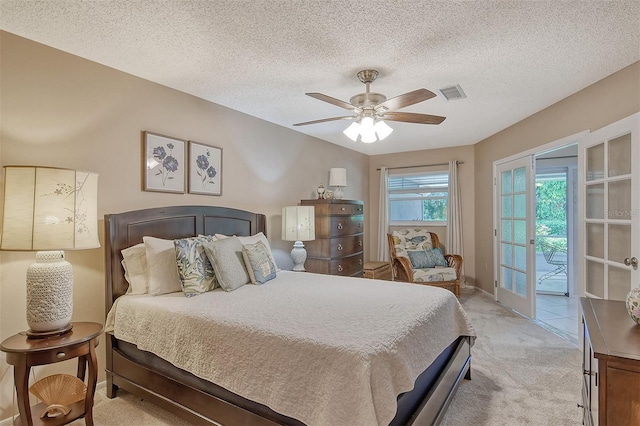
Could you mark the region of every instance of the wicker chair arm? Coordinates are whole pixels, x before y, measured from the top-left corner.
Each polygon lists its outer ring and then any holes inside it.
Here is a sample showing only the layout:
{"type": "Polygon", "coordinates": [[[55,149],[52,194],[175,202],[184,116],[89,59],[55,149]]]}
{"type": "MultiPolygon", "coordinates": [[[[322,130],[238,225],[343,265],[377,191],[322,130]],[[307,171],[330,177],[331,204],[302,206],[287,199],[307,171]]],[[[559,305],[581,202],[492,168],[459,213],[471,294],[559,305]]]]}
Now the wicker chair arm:
{"type": "Polygon", "coordinates": [[[457,281],[459,279],[460,281],[462,268],[463,260],[462,256],[458,255],[448,254],[444,255],[449,267],[451,267],[455,268],[457,281]]]}
{"type": "Polygon", "coordinates": [[[396,281],[409,282],[413,282],[413,271],[411,263],[409,259],[405,257],[401,256],[394,257],[392,262],[393,268],[394,277],[396,281]]]}

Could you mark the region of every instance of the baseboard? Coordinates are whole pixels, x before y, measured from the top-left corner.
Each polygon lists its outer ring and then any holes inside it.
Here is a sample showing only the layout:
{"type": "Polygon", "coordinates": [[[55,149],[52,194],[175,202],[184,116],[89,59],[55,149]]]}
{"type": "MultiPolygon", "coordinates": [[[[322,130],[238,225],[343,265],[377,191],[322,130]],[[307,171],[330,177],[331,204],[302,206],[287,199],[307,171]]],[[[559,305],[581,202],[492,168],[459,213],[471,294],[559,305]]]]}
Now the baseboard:
{"type": "Polygon", "coordinates": [[[483,289],[479,287],[475,287],[476,289],[490,297],[495,300],[495,295],[491,293],[490,293],[483,289]]]}
{"type": "MultiPolygon", "coordinates": [[[[0,426],[11,426],[14,424],[13,421],[13,417],[9,417],[0,421],[0,426]]],[[[96,387],[96,391],[100,389],[102,389],[106,387],[106,380],[97,383],[96,387]]],[[[15,408],[15,413],[16,411],[15,417],[19,416],[18,415],[17,412],[18,412],[17,408],[15,408]]],[[[16,404],[16,402],[14,399],[14,404],[16,404]]]]}

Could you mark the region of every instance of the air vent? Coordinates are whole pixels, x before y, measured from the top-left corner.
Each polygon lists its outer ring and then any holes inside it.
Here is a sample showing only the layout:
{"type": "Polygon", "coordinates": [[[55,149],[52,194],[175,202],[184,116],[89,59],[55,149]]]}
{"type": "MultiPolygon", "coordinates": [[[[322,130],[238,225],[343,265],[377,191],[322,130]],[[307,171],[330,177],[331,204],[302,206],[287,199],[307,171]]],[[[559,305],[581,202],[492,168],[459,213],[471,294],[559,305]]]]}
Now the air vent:
{"type": "Polygon", "coordinates": [[[439,89],[440,94],[448,101],[466,98],[466,95],[459,84],[458,85],[450,86],[443,88],[439,89]]]}

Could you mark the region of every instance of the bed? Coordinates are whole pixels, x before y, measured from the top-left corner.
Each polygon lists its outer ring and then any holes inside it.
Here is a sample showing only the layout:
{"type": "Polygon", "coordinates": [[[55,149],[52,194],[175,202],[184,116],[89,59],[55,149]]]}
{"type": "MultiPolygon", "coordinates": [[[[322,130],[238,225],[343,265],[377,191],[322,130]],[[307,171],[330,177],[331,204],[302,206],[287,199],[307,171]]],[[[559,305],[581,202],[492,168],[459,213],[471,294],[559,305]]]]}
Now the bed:
{"type": "MultiPolygon", "coordinates": [[[[330,424],[330,416],[353,412],[356,424],[437,424],[442,417],[462,377],[469,379],[473,330],[461,323],[455,336],[439,348],[421,342],[428,364],[416,372],[408,371],[421,364],[419,359],[412,360],[406,374],[400,374],[393,368],[394,379],[385,379],[385,366],[398,362],[395,348],[392,354],[372,350],[381,360],[373,370],[382,371],[371,382],[371,395],[358,395],[357,390],[346,392],[351,382],[360,380],[346,361],[336,361],[325,371],[340,374],[343,379],[335,389],[326,387],[335,379],[317,374],[314,362],[351,352],[360,354],[364,348],[376,346],[364,340],[361,347],[353,348],[358,330],[353,327],[333,327],[339,331],[316,338],[295,335],[296,330],[318,328],[309,325],[320,323],[312,303],[298,309],[309,312],[309,324],[305,326],[303,317],[294,322],[283,321],[278,332],[289,335],[259,342],[261,348],[272,347],[261,353],[258,367],[240,361],[220,370],[233,371],[232,378],[214,374],[209,377],[202,371],[188,367],[190,357],[178,355],[179,360],[163,353],[164,344],[154,342],[173,332],[157,333],[136,344],[133,338],[134,332],[123,327],[107,333],[107,396],[112,399],[120,388],[146,399],[196,424],[249,425],[330,424]],[[289,386],[269,386],[269,392],[261,394],[259,390],[268,387],[251,384],[252,377],[271,375],[263,367],[288,370],[289,377],[300,389],[289,386]],[[309,362],[309,368],[302,368],[291,358],[276,362],[282,355],[272,350],[277,338],[282,339],[276,346],[294,345],[305,339],[321,343],[318,347],[309,349],[299,346],[294,350],[309,362]],[[380,394],[394,392],[396,381],[402,390],[393,399],[393,417],[389,416],[388,398],[381,398],[380,394]],[[313,395],[295,403],[291,402],[299,395],[313,395]],[[236,384],[235,376],[244,378],[244,382],[236,384]],[[346,339],[344,344],[334,341],[341,338],[346,339]],[[375,391],[376,387],[386,388],[381,392],[375,391]],[[342,399],[351,405],[341,406],[342,399]],[[281,368],[289,362],[291,369],[281,368]],[[235,364],[246,366],[241,371],[235,364]],[[307,354],[322,354],[315,357],[307,354]]],[[[149,318],[172,318],[176,306],[187,303],[181,294],[171,294],[160,297],[124,297],[129,286],[121,266],[122,250],[142,242],[145,236],[170,239],[219,234],[245,236],[266,233],[266,220],[264,215],[229,208],[202,206],[174,206],[105,215],[106,264],[106,309],[111,313],[114,303],[130,306],[129,311],[137,323],[149,318]],[[160,305],[161,311],[135,317],[136,313],[151,309],[151,305],[160,305]]],[[[192,298],[191,312],[206,311],[202,306],[213,306],[225,297],[225,306],[239,303],[237,312],[253,312],[235,321],[244,321],[238,329],[243,333],[227,350],[236,351],[232,356],[241,357],[251,350],[250,336],[273,332],[264,328],[258,332],[246,324],[252,317],[269,318],[268,312],[256,314],[255,299],[264,299],[274,306],[285,295],[303,300],[306,286],[312,292],[323,284],[323,290],[316,297],[332,297],[334,287],[338,303],[354,293],[364,307],[376,305],[376,292],[408,293],[428,297],[414,285],[348,277],[343,287],[339,283],[346,278],[281,271],[274,280],[260,286],[249,285],[228,293],[217,290],[192,298]]],[[[159,321],[146,328],[157,330],[179,321],[159,321]]],[[[445,303],[448,311],[460,309],[456,299],[455,304],[445,303]]],[[[329,316],[336,317],[349,310],[339,308],[329,316]]],[[[225,328],[215,328],[214,335],[223,336],[225,328]]],[[[380,341],[383,347],[395,345],[395,341],[380,341]]],[[[449,293],[440,289],[431,288],[425,291],[449,293]]],[[[415,312],[417,316],[439,316],[415,312]]],[[[392,325],[404,320],[391,320],[392,325]]],[[[392,326],[387,333],[395,332],[392,326]]]]}

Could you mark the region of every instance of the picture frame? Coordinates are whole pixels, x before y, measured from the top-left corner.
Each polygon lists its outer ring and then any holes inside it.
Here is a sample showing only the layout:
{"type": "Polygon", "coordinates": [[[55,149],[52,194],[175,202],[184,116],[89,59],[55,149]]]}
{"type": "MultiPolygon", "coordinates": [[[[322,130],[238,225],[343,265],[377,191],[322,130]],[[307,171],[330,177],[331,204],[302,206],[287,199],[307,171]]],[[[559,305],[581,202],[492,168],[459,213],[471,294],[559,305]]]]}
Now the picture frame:
{"type": "Polygon", "coordinates": [[[222,148],[193,141],[189,141],[188,150],[188,192],[192,194],[198,194],[218,196],[222,196],[222,148]]]}
{"type": "Polygon", "coordinates": [[[146,191],[176,193],[185,193],[185,184],[186,168],[185,157],[186,141],[172,137],[151,132],[144,131],[143,142],[144,149],[143,162],[143,172],[144,182],[143,189],[146,191]]]}

